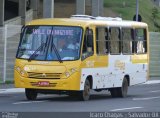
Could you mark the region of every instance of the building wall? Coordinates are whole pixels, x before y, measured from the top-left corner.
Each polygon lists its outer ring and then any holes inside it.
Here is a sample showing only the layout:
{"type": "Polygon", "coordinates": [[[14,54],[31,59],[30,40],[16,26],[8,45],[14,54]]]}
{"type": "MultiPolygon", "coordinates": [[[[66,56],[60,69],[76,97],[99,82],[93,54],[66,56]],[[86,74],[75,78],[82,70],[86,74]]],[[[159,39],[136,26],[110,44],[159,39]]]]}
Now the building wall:
{"type": "MultiPolygon", "coordinates": [[[[5,25],[21,25],[21,16],[17,16],[17,17],[10,19],[4,22],[5,25]]],[[[31,9],[27,11],[26,14],[26,22],[30,22],[29,21],[33,20],[33,10],[31,9]]]]}
{"type": "Polygon", "coordinates": [[[91,3],[92,5],[92,0],[86,0],[86,4],[85,8],[86,12],[86,15],[91,15],[92,13],[92,7],[91,3]]]}
{"type": "MultiPolygon", "coordinates": [[[[54,2],[54,17],[60,18],[69,17],[74,14],[76,14],[76,1],[78,0],[54,0],[55,4],[54,2]]],[[[11,23],[16,24],[20,24],[24,22],[20,21],[20,17],[18,17],[18,0],[7,0],[5,7],[8,7],[4,9],[7,10],[7,14],[9,19],[6,19],[5,25],[6,24],[11,23]],[[11,10],[11,9],[9,10],[10,7],[8,6],[12,6],[11,8],[16,10],[11,10]],[[13,17],[14,16],[11,14],[17,15],[13,17]],[[15,11],[15,14],[14,13],[15,11]],[[13,18],[10,18],[11,17],[13,18]]],[[[43,1],[45,0],[38,0],[37,5],[38,6],[37,11],[37,17],[34,18],[43,18],[43,1]]],[[[85,0],[85,14],[89,15],[93,14],[90,12],[92,12],[92,8],[91,3],[92,5],[92,0],[85,0]]],[[[26,16],[27,18],[26,17],[26,22],[27,22],[33,19],[33,14],[32,12],[34,11],[29,10],[26,16]]],[[[30,7],[28,5],[27,8],[31,8],[31,4],[30,7]]]]}
{"type": "Polygon", "coordinates": [[[55,0],[55,11],[54,15],[55,13],[54,17],[59,18],[65,18],[69,17],[73,14],[76,14],[76,0],[69,0],[67,3],[66,0],[55,0]]]}
{"type": "MultiPolygon", "coordinates": [[[[59,18],[67,18],[74,14],[76,14],[76,0],[67,0],[69,1],[63,0],[53,0],[55,1],[54,6],[55,7],[54,12],[54,17],[59,18]]],[[[43,18],[43,0],[39,0],[38,9],[38,18],[43,18]]],[[[91,1],[93,0],[85,0],[86,4],[85,2],[86,5],[85,8],[86,12],[85,10],[86,13],[84,14],[91,15],[91,1]]]]}

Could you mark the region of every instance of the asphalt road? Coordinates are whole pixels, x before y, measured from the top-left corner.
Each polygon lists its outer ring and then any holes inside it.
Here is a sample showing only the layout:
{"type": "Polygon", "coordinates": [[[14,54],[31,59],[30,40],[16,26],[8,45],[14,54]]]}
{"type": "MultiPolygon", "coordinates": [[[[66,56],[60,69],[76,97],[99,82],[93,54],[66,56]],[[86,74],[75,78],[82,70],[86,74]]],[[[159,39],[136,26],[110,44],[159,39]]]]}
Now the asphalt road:
{"type": "Polygon", "coordinates": [[[129,86],[128,97],[124,98],[112,98],[109,92],[105,91],[99,92],[100,93],[94,92],[92,92],[91,99],[88,101],[79,101],[76,99],[71,98],[66,95],[42,95],[44,94],[39,95],[37,100],[35,101],[28,101],[26,100],[24,92],[16,93],[0,93],[0,112],[160,112],[160,85],[159,83],[157,84],[152,84],[138,85],[130,87],[129,86]]]}

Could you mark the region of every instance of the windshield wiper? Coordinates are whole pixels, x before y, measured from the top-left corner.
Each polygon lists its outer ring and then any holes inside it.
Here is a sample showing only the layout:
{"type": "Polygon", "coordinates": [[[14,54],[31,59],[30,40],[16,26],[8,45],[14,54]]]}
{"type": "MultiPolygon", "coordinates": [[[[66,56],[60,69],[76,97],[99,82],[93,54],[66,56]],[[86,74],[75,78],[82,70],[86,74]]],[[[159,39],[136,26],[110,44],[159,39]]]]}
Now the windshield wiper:
{"type": "Polygon", "coordinates": [[[47,37],[46,43],[43,43],[42,41],[42,43],[35,51],[29,58],[28,61],[30,61],[36,57],[37,56],[38,56],[37,52],[45,46],[46,47],[49,42],[48,39],[49,41],[49,37],[47,37]],[[37,54],[37,55],[36,56],[36,54],[37,54]]]}
{"type": "MultiPolygon", "coordinates": [[[[56,55],[59,62],[62,63],[64,62],[61,60],[61,57],[57,49],[56,48],[56,47],[53,41],[53,35],[51,34],[49,36],[49,42],[46,54],[45,59],[46,60],[47,60],[47,56],[49,48],[49,43],[51,47],[52,50],[52,47],[56,55]]],[[[53,27],[52,26],[51,32],[53,31],[53,27]]]]}
{"type": "Polygon", "coordinates": [[[60,63],[64,63],[63,62],[57,49],[53,41],[53,36],[51,36],[52,42],[51,41],[51,45],[52,43],[51,48],[53,48],[53,50],[54,50],[56,55],[57,55],[58,60],[60,63]]]}
{"type": "MultiPolygon", "coordinates": [[[[51,48],[53,48],[53,50],[54,50],[59,62],[61,63],[64,61],[62,61],[59,53],[58,50],[57,50],[55,45],[53,45],[55,44],[50,42],[52,41],[53,43],[53,37],[51,33],[47,38],[47,39],[46,43],[42,43],[35,51],[29,58],[28,61],[30,61],[35,58],[35,57],[39,55],[39,54],[36,53],[45,46],[46,47],[47,47],[46,53],[45,60],[47,60],[47,56],[49,47],[50,44],[51,48]]],[[[53,28],[53,26],[51,30],[52,32],[53,28]]]]}
{"type": "Polygon", "coordinates": [[[39,55],[36,53],[46,45],[46,43],[42,43],[34,52],[29,58],[28,61],[31,61],[33,59],[37,56],[39,55]],[[37,55],[36,56],[36,54],[37,54],[37,55]]]}

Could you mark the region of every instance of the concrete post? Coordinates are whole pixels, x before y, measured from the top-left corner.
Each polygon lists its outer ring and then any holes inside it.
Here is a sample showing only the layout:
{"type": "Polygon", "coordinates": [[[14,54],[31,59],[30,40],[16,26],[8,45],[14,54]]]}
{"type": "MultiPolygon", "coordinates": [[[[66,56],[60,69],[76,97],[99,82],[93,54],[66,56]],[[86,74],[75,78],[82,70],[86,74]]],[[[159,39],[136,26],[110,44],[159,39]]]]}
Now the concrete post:
{"type": "Polygon", "coordinates": [[[103,0],[92,0],[92,16],[103,16],[103,0]]]}
{"type": "Polygon", "coordinates": [[[21,24],[24,25],[26,20],[26,0],[19,0],[19,16],[21,16],[21,24]]]}
{"type": "Polygon", "coordinates": [[[3,26],[4,24],[4,8],[5,0],[0,0],[0,26],[3,26]]]}
{"type": "Polygon", "coordinates": [[[54,0],[43,0],[43,17],[46,18],[53,18],[54,16],[54,0]]]}
{"type": "Polygon", "coordinates": [[[104,16],[104,0],[99,0],[99,16],[104,16]]]}
{"type": "Polygon", "coordinates": [[[136,0],[136,21],[138,21],[139,8],[139,0],[136,0]]]}
{"type": "Polygon", "coordinates": [[[39,0],[31,0],[31,7],[33,10],[33,17],[35,20],[38,16],[38,4],[39,0]]]}
{"type": "Polygon", "coordinates": [[[85,15],[85,0],[76,0],[76,14],[81,14],[85,15]]]}

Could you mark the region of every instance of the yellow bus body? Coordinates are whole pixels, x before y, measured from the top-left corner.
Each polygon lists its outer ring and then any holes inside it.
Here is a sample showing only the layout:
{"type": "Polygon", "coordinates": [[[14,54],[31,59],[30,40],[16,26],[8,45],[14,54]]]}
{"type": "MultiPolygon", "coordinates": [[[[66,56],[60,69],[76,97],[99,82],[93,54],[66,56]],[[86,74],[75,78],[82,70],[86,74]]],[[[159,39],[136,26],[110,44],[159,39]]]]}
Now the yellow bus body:
{"type": "MultiPolygon", "coordinates": [[[[50,26],[50,25],[59,26],[77,26],[81,27],[84,31],[87,27],[93,30],[93,39],[94,47],[93,51],[94,51],[93,55],[83,60],[82,57],[82,47],[83,43],[81,45],[81,51],[80,55],[81,55],[79,59],[74,61],[64,61],[61,63],[58,61],[38,61],[34,60],[30,61],[23,59],[16,59],[14,73],[15,87],[22,88],[38,89],[49,90],[73,90],[78,91],[83,90],[84,83],[86,78],[92,76],[92,72],[94,71],[92,83],[92,89],[110,88],[119,87],[124,77],[124,76],[128,77],[130,73],[124,71],[128,71],[127,66],[128,62],[126,62],[117,58],[119,56],[115,56],[113,60],[116,60],[112,66],[111,63],[111,59],[112,55],[109,54],[105,55],[97,55],[96,50],[96,27],[122,27],[129,24],[131,28],[144,28],[148,31],[147,24],[143,23],[136,22],[130,21],[117,21],[89,20],[81,20],[66,18],[59,19],[53,18],[55,19],[47,19],[35,20],[25,25],[28,26],[37,26],[41,25],[41,26],[45,25],[50,26]],[[107,70],[107,74],[103,74],[103,70],[111,66],[115,67],[114,71],[119,73],[116,75],[113,70],[107,70]],[[43,87],[38,84],[44,82],[43,87]],[[46,76],[53,79],[45,79],[46,76]],[[103,81],[106,81],[107,85],[103,84],[103,81]],[[46,81],[50,84],[45,86],[46,81]],[[102,83],[102,85],[95,85],[99,83],[102,83]],[[93,81],[98,78],[100,80],[93,81]],[[103,79],[105,78],[110,78],[107,80],[103,79]],[[119,80],[119,82],[115,81],[119,80]]],[[[126,56],[130,64],[136,65],[137,64],[141,65],[141,64],[147,64],[149,60],[149,56],[147,52],[146,54],[133,54],[126,56]]],[[[130,83],[133,79],[133,83],[129,85],[137,84],[145,81],[136,82],[136,77],[141,76],[140,74],[138,69],[134,71],[133,75],[138,75],[134,78],[130,77],[130,83]]],[[[83,32],[82,43],[85,36],[83,32]]],[[[149,36],[147,34],[147,42],[149,40],[149,36]]],[[[147,73],[148,69],[142,72],[147,73]]],[[[147,77],[147,74],[141,77],[147,77]]],[[[149,68],[144,65],[144,68],[149,68]]]]}

